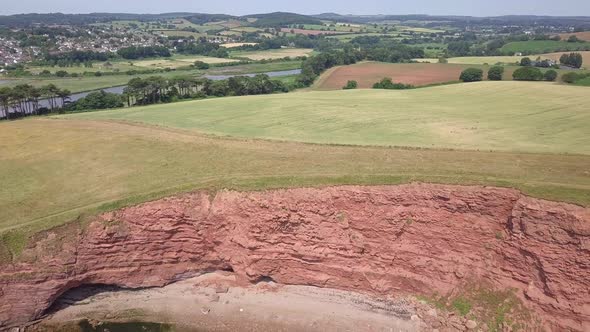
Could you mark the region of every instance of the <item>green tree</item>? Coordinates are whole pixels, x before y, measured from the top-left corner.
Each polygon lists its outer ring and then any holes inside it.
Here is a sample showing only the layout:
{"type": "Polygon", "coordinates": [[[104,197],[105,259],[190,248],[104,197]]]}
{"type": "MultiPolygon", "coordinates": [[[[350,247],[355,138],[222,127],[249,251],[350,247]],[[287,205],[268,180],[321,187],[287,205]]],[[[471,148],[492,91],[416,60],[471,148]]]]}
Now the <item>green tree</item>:
{"type": "Polygon", "coordinates": [[[201,70],[205,70],[210,68],[209,64],[206,63],[202,61],[198,61],[198,60],[194,62],[195,69],[196,68],[201,70]]]}
{"type": "Polygon", "coordinates": [[[462,72],[460,76],[460,80],[464,82],[471,82],[482,81],[483,77],[483,72],[481,69],[475,68],[467,68],[462,72]]]}
{"type": "Polygon", "coordinates": [[[557,79],[558,73],[554,70],[549,70],[544,73],[544,79],[547,81],[554,81],[557,79]]]}
{"type": "Polygon", "coordinates": [[[504,67],[500,66],[492,66],[488,71],[488,78],[489,80],[498,81],[502,80],[503,75],[504,71],[504,67]]]}
{"type": "Polygon", "coordinates": [[[568,38],[567,42],[579,42],[581,41],[576,35],[572,35],[568,38]]]}
{"type": "Polygon", "coordinates": [[[349,80],[345,86],[344,85],[343,89],[355,89],[359,86],[358,85],[357,81],[353,80],[349,80]]]}
{"type": "Polygon", "coordinates": [[[531,66],[532,64],[532,62],[530,58],[529,57],[525,57],[523,58],[522,58],[520,62],[520,66],[531,66]]]}
{"type": "Polygon", "coordinates": [[[542,72],[539,68],[533,67],[523,67],[516,70],[515,70],[513,74],[513,79],[515,80],[528,81],[539,81],[544,79],[544,76],[542,72]]]}

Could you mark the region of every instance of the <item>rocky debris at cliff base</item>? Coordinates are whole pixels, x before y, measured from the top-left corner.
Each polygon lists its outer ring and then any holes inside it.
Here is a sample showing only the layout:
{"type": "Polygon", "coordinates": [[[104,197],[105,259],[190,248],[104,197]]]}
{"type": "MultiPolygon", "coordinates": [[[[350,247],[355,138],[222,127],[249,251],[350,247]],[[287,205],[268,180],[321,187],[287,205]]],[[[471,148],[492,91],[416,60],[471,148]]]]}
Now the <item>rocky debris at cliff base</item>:
{"type": "MultiPolygon", "coordinates": [[[[212,273],[175,283],[164,287],[140,290],[118,290],[97,294],[61,309],[28,331],[50,331],[70,322],[84,320],[101,323],[107,319],[121,321],[147,320],[181,326],[184,331],[194,327],[203,330],[228,331],[250,331],[273,330],[302,331],[429,331],[435,329],[431,322],[438,327],[450,326],[444,322],[446,314],[442,313],[434,320],[419,318],[434,308],[419,301],[408,297],[383,299],[346,291],[305,286],[294,286],[276,285],[276,289],[270,290],[260,284],[244,287],[235,284],[227,286],[228,274],[212,273]],[[220,284],[228,288],[226,293],[215,293],[220,284]],[[210,302],[207,294],[214,294],[219,297],[219,301],[210,302]]],[[[441,332],[450,330],[442,328],[441,332]]]]}

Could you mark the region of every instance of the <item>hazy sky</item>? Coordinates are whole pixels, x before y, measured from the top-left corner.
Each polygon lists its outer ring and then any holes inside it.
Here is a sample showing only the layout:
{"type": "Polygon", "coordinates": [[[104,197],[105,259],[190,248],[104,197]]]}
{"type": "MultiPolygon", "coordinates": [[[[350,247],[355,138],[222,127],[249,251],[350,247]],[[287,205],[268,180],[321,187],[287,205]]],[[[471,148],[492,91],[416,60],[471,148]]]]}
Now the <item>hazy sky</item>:
{"type": "Polygon", "coordinates": [[[326,12],[335,12],[343,14],[404,14],[461,15],[486,16],[514,14],[561,15],[590,16],[590,0],[563,0],[559,1],[543,0],[409,0],[302,0],[288,1],[266,0],[0,0],[0,14],[61,12],[66,13],[110,12],[139,13],[186,12],[223,13],[239,15],[277,11],[286,11],[307,14],[316,14],[326,12]]]}

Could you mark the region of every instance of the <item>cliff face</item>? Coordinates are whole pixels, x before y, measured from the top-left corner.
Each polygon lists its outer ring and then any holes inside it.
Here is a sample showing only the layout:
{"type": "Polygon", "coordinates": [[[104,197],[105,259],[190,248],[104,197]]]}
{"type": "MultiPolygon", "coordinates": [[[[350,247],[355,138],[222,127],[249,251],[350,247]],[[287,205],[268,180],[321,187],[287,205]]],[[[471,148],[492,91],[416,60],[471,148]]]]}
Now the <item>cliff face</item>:
{"type": "Polygon", "coordinates": [[[231,269],[247,283],[268,277],[279,283],[329,287],[381,295],[449,293],[467,280],[480,280],[502,289],[513,286],[526,304],[543,318],[546,325],[555,329],[590,330],[590,210],[576,206],[528,198],[513,190],[493,188],[413,184],[397,186],[278,190],[255,193],[222,192],[211,198],[205,193],[188,194],[160,200],[102,215],[82,231],[71,228],[47,232],[25,251],[18,263],[0,266],[0,327],[22,324],[40,317],[61,293],[83,284],[107,284],[129,287],[159,286],[206,271],[231,269]]]}

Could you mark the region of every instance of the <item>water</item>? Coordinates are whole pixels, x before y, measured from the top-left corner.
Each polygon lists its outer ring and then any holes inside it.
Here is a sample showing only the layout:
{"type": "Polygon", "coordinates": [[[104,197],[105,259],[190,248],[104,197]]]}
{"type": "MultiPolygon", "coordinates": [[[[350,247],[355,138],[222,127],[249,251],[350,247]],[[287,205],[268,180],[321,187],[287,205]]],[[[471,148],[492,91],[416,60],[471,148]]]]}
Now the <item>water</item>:
{"type": "MultiPolygon", "coordinates": [[[[272,78],[273,77],[279,77],[286,76],[297,75],[301,73],[301,69],[293,69],[295,70],[278,71],[259,73],[260,74],[264,74],[267,75],[272,78]]],[[[222,80],[232,78],[230,77],[243,76],[253,77],[257,75],[259,74],[257,74],[254,73],[250,74],[228,75],[206,75],[202,76],[204,77],[211,80],[222,80]]]]}
{"type": "MultiPolygon", "coordinates": [[[[223,75],[205,75],[202,77],[212,80],[222,80],[238,76],[244,76],[253,77],[259,74],[264,74],[270,77],[279,77],[286,76],[297,75],[301,73],[301,69],[293,69],[295,70],[276,71],[254,74],[223,75]]],[[[85,97],[92,92],[103,91],[110,93],[122,94],[127,85],[119,86],[90,91],[72,94],[69,101],[73,102],[77,101],[85,97]]],[[[50,104],[48,100],[39,100],[39,106],[41,107],[50,108],[50,104]]],[[[6,80],[0,80],[0,84],[6,84],[12,81],[6,80]]],[[[61,99],[56,101],[58,106],[61,106],[61,99]]],[[[0,112],[0,117],[2,116],[2,112],[0,112]]]]}

